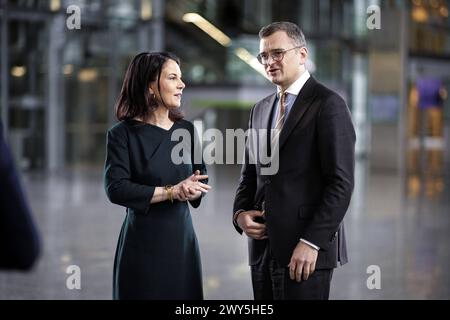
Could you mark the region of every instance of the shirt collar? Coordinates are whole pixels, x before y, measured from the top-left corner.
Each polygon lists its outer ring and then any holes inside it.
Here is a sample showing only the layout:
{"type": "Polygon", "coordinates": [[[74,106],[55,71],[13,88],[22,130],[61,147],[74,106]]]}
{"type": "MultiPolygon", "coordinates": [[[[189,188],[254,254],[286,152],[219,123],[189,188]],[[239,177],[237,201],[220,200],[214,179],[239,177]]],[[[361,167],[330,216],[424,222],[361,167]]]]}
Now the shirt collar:
{"type": "MultiPolygon", "coordinates": [[[[310,77],[310,74],[307,69],[302,74],[286,91],[286,93],[287,93],[297,96],[304,85],[310,77]]],[[[281,91],[280,87],[277,87],[277,94],[278,98],[281,91]]]]}

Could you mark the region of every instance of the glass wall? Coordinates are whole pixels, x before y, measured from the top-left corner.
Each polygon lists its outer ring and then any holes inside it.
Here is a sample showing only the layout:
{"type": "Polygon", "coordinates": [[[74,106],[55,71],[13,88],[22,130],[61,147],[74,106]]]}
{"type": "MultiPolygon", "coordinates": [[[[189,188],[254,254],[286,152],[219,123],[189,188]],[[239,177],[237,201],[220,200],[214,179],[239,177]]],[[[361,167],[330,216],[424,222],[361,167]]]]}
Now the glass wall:
{"type": "Polygon", "coordinates": [[[413,199],[424,196],[430,199],[438,199],[442,196],[444,188],[444,162],[448,160],[448,129],[450,121],[450,104],[448,98],[448,90],[450,90],[450,39],[448,32],[450,25],[448,1],[416,1],[412,2],[410,10],[411,35],[409,43],[410,51],[410,58],[408,72],[407,136],[407,156],[406,163],[408,178],[408,195],[413,199]]]}
{"type": "MultiPolygon", "coordinates": [[[[9,108],[4,115],[8,117],[6,123],[9,128],[9,136],[17,160],[20,166],[27,168],[43,168],[45,161],[45,132],[44,128],[45,108],[48,91],[47,90],[48,84],[46,80],[48,74],[47,65],[48,50],[45,44],[48,40],[47,24],[43,21],[30,21],[10,20],[7,25],[8,31],[6,42],[9,49],[3,56],[7,58],[8,64],[4,73],[9,86],[6,88],[9,108]]],[[[1,86],[5,86],[3,80],[1,86]]]]}
{"type": "MultiPolygon", "coordinates": [[[[20,167],[26,169],[60,168],[70,166],[98,165],[104,158],[105,131],[114,122],[113,105],[120,88],[123,75],[131,57],[141,51],[157,48],[153,35],[154,25],[151,21],[152,1],[3,1],[1,9],[2,27],[2,68],[2,87],[7,87],[8,91],[2,93],[2,118],[7,119],[6,124],[13,151],[20,167]]],[[[153,16],[161,9],[153,8],[153,16]]]]}
{"type": "MultiPolygon", "coordinates": [[[[125,70],[132,56],[139,52],[164,49],[175,52],[181,58],[183,75],[188,85],[184,101],[187,117],[204,119],[209,111],[233,120],[223,125],[245,127],[248,110],[262,95],[272,93],[274,88],[267,80],[255,58],[259,50],[258,30],[264,25],[276,20],[288,20],[298,23],[303,29],[307,38],[310,57],[308,68],[317,79],[339,92],[346,100],[353,114],[359,137],[357,149],[360,154],[371,152],[385,156],[384,139],[371,138],[372,125],[380,138],[385,133],[398,136],[397,124],[403,118],[401,102],[402,64],[405,60],[401,52],[401,34],[399,24],[404,2],[399,1],[323,0],[282,1],[266,0],[233,1],[199,0],[59,1],[3,1],[1,10],[2,28],[2,78],[2,86],[9,90],[2,90],[2,117],[7,116],[8,131],[16,156],[23,168],[54,168],[70,166],[99,165],[103,162],[105,131],[115,122],[113,106],[119,91],[125,70]],[[366,25],[368,15],[367,7],[378,3],[382,12],[382,30],[369,30],[366,25]],[[68,28],[68,20],[73,21],[74,11],[66,12],[70,5],[80,9],[80,29],[68,28]]],[[[447,55],[447,1],[415,1],[407,8],[411,13],[412,34],[409,38],[412,54],[424,54],[422,48],[428,48],[427,54],[447,55]],[[433,41],[427,34],[431,30],[441,30],[433,41]],[[429,11],[426,24],[420,10],[421,6],[429,11]]],[[[397,147],[393,144],[388,153],[392,164],[397,164],[397,147]]],[[[380,158],[382,165],[388,162],[380,158]]]]}

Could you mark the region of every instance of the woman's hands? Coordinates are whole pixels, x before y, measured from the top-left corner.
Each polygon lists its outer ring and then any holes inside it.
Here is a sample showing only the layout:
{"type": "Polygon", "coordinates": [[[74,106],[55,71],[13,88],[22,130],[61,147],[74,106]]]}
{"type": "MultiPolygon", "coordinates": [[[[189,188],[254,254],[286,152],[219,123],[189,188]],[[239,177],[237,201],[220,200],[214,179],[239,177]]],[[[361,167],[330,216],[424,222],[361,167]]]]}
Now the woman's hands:
{"type": "Polygon", "coordinates": [[[208,175],[200,175],[200,171],[196,169],[196,172],[192,175],[186,179],[182,181],[173,187],[173,195],[174,199],[181,201],[185,201],[189,200],[190,201],[198,199],[203,193],[207,193],[212,187],[199,181],[200,180],[208,179],[208,175]]]}

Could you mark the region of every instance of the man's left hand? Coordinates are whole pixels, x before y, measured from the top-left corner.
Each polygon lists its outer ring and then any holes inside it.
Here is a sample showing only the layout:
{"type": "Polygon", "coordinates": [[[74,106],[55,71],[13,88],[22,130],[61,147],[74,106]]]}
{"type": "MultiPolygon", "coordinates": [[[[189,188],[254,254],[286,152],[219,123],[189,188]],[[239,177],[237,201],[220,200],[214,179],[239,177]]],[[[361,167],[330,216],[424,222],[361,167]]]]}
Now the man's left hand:
{"type": "Polygon", "coordinates": [[[300,240],[298,244],[295,248],[288,266],[289,268],[290,279],[299,282],[303,280],[307,280],[310,275],[314,272],[317,258],[318,254],[318,251],[307,244],[301,241],[300,240]]]}

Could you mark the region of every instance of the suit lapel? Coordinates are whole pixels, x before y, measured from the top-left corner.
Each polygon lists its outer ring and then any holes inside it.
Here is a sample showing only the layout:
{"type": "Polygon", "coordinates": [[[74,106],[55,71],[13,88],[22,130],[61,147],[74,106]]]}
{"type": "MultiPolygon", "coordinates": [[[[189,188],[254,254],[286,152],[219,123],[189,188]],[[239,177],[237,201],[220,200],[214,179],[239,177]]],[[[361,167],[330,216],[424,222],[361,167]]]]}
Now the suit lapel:
{"type": "Polygon", "coordinates": [[[270,129],[271,124],[270,122],[270,118],[273,106],[276,98],[276,94],[274,94],[268,98],[267,99],[266,105],[264,107],[264,111],[260,113],[260,117],[259,126],[260,129],[270,129]]]}
{"type": "Polygon", "coordinates": [[[271,117],[272,111],[276,97],[276,94],[274,94],[268,98],[267,99],[264,107],[263,108],[263,112],[260,113],[259,122],[259,128],[257,129],[261,129],[266,130],[266,133],[263,139],[264,140],[260,142],[261,150],[261,154],[269,156],[270,154],[270,141],[271,137],[270,133],[271,123],[271,117]]]}
{"type": "Polygon", "coordinates": [[[311,76],[307,81],[304,86],[299,93],[295,101],[283,127],[280,134],[279,147],[280,151],[283,146],[292,131],[296,126],[308,109],[311,104],[315,87],[317,83],[315,79],[311,76]]]}

